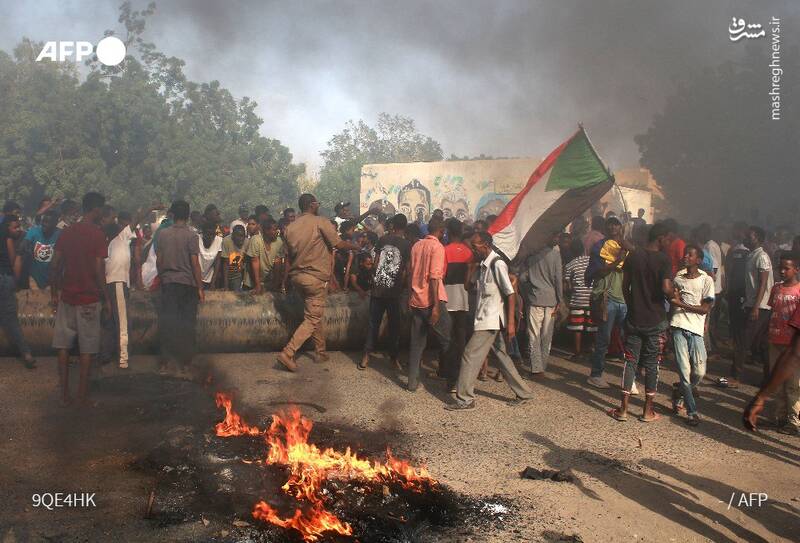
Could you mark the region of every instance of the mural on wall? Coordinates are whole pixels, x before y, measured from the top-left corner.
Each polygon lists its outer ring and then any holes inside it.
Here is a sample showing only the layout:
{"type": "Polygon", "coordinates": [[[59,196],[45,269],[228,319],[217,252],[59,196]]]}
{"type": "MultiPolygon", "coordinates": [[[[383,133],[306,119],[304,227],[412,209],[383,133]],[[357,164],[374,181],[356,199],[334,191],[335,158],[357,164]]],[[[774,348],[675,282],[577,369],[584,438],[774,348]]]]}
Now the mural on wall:
{"type": "Polygon", "coordinates": [[[390,215],[400,211],[413,221],[428,221],[434,209],[441,209],[446,218],[454,217],[468,223],[500,213],[507,203],[525,184],[533,171],[540,161],[536,159],[499,159],[491,160],[429,162],[365,165],[362,169],[360,207],[361,213],[369,209],[390,215]]]}

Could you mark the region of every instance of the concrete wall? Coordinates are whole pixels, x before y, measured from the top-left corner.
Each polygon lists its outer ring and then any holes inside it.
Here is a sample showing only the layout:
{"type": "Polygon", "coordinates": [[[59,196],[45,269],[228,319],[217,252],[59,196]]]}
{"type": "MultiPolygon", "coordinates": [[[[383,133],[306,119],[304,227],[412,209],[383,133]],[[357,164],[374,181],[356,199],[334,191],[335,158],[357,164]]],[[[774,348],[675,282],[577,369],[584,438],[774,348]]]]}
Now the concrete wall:
{"type": "Polygon", "coordinates": [[[470,222],[490,214],[498,214],[509,200],[522,189],[541,160],[532,158],[507,159],[380,164],[363,165],[361,176],[360,209],[362,213],[371,207],[381,206],[388,212],[402,211],[412,220],[419,217],[427,221],[435,208],[442,208],[446,217],[453,216],[470,222]]]}
{"type": "MultiPolygon", "coordinates": [[[[413,220],[419,217],[427,221],[434,209],[441,208],[447,217],[452,216],[470,222],[490,214],[498,214],[509,200],[522,189],[541,160],[530,158],[504,159],[378,164],[363,165],[361,175],[360,210],[361,214],[372,207],[379,207],[391,214],[400,211],[413,220]]],[[[604,214],[611,209],[619,215],[626,209],[634,216],[639,208],[646,209],[645,220],[653,222],[654,215],[651,191],[640,187],[620,186],[627,178],[638,183],[639,178],[633,179],[630,172],[649,177],[649,171],[642,169],[621,170],[617,181],[619,189],[610,190],[598,203],[595,211],[604,214]]]]}

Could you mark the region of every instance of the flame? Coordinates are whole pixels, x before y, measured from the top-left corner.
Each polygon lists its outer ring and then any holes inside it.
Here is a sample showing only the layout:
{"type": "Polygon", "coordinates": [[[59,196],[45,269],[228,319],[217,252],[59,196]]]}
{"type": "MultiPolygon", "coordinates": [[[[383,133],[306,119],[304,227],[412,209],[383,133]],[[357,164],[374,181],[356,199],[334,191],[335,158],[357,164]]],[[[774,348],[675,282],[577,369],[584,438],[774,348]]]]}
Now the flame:
{"type": "MultiPolygon", "coordinates": [[[[275,509],[262,500],[256,504],[252,514],[254,518],[283,527],[298,530],[305,541],[317,541],[325,531],[332,531],[342,535],[352,535],[352,527],[325,509],[321,485],[332,475],[343,478],[353,478],[370,481],[398,483],[407,489],[420,492],[436,483],[424,467],[416,468],[406,461],[395,458],[387,448],[387,460],[384,464],[359,457],[348,448],[342,453],[330,448],[322,450],[308,440],[313,424],[309,419],[305,418],[297,408],[293,407],[288,412],[275,414],[270,428],[262,433],[269,448],[266,460],[268,464],[282,465],[289,468],[290,476],[281,490],[307,504],[305,508],[297,508],[292,517],[281,518],[275,509]]],[[[216,425],[217,436],[256,435],[263,432],[257,428],[247,425],[233,409],[230,397],[223,393],[217,393],[217,406],[226,408],[225,420],[216,425]]]]}
{"type": "Polygon", "coordinates": [[[216,403],[217,407],[225,409],[226,413],[225,420],[215,425],[216,435],[222,437],[228,437],[242,435],[257,435],[262,432],[256,427],[247,425],[241,418],[239,414],[234,411],[232,407],[232,399],[230,395],[220,392],[216,392],[216,403]]]}

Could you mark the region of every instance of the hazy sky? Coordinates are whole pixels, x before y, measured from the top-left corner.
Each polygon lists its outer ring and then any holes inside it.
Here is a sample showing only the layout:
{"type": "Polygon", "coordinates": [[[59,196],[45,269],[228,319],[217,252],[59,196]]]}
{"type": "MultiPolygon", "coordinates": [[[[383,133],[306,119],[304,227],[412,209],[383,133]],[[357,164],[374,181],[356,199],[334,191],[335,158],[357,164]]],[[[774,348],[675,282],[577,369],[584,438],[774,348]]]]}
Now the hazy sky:
{"type": "MultiPolygon", "coordinates": [[[[746,43],[729,41],[728,27],[733,16],[764,25],[773,15],[784,19],[784,38],[797,40],[800,1],[659,0],[415,1],[297,1],[161,0],[145,34],[162,52],[185,59],[188,78],[198,81],[217,79],[237,97],[248,95],[258,101],[263,135],[278,138],[313,169],[320,165],[319,152],[348,119],[363,119],[373,126],[379,111],[412,116],[421,131],[439,141],[448,155],[542,156],[571,134],[580,120],[612,169],[638,165],[639,153],[632,136],[645,131],[677,79],[742,55],[746,43]]],[[[122,30],[117,22],[119,0],[0,0],[0,48],[8,51],[24,36],[37,40],[98,40],[106,28],[122,30]]],[[[134,8],[145,8],[147,1],[134,2],[134,8]]]]}

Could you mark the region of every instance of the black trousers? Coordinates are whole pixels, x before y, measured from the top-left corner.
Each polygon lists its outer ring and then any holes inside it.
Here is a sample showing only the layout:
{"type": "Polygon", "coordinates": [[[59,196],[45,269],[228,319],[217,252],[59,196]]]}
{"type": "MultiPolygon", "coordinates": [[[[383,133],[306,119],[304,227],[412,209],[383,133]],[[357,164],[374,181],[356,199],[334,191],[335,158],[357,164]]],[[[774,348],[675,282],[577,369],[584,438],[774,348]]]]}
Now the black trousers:
{"type": "Polygon", "coordinates": [[[769,357],[766,351],[765,346],[768,335],[769,323],[771,315],[771,311],[766,309],[758,309],[758,319],[754,321],[749,320],[749,315],[752,308],[744,308],[744,313],[747,319],[745,323],[743,337],[741,345],[736,345],[733,363],[731,369],[731,376],[737,379],[741,379],[745,360],[749,351],[753,355],[754,359],[761,362],[764,382],[768,379],[770,371],[769,368],[769,357]]]}
{"type": "Polygon", "coordinates": [[[441,365],[438,372],[439,376],[447,379],[448,383],[455,383],[458,378],[462,359],[467,341],[470,315],[468,311],[450,311],[449,314],[451,321],[451,340],[448,348],[441,358],[441,365]]]}
{"type": "Polygon", "coordinates": [[[159,315],[159,333],[162,363],[169,358],[175,358],[181,365],[190,363],[195,352],[198,299],[197,287],[176,283],[161,284],[161,297],[159,315]]]}
{"type": "Polygon", "coordinates": [[[399,346],[399,333],[401,317],[400,298],[392,298],[372,297],[371,295],[369,303],[369,328],[365,348],[365,353],[370,353],[375,352],[381,325],[383,319],[384,313],[388,314],[388,329],[389,331],[387,340],[390,356],[394,359],[398,358],[399,346]]]}

